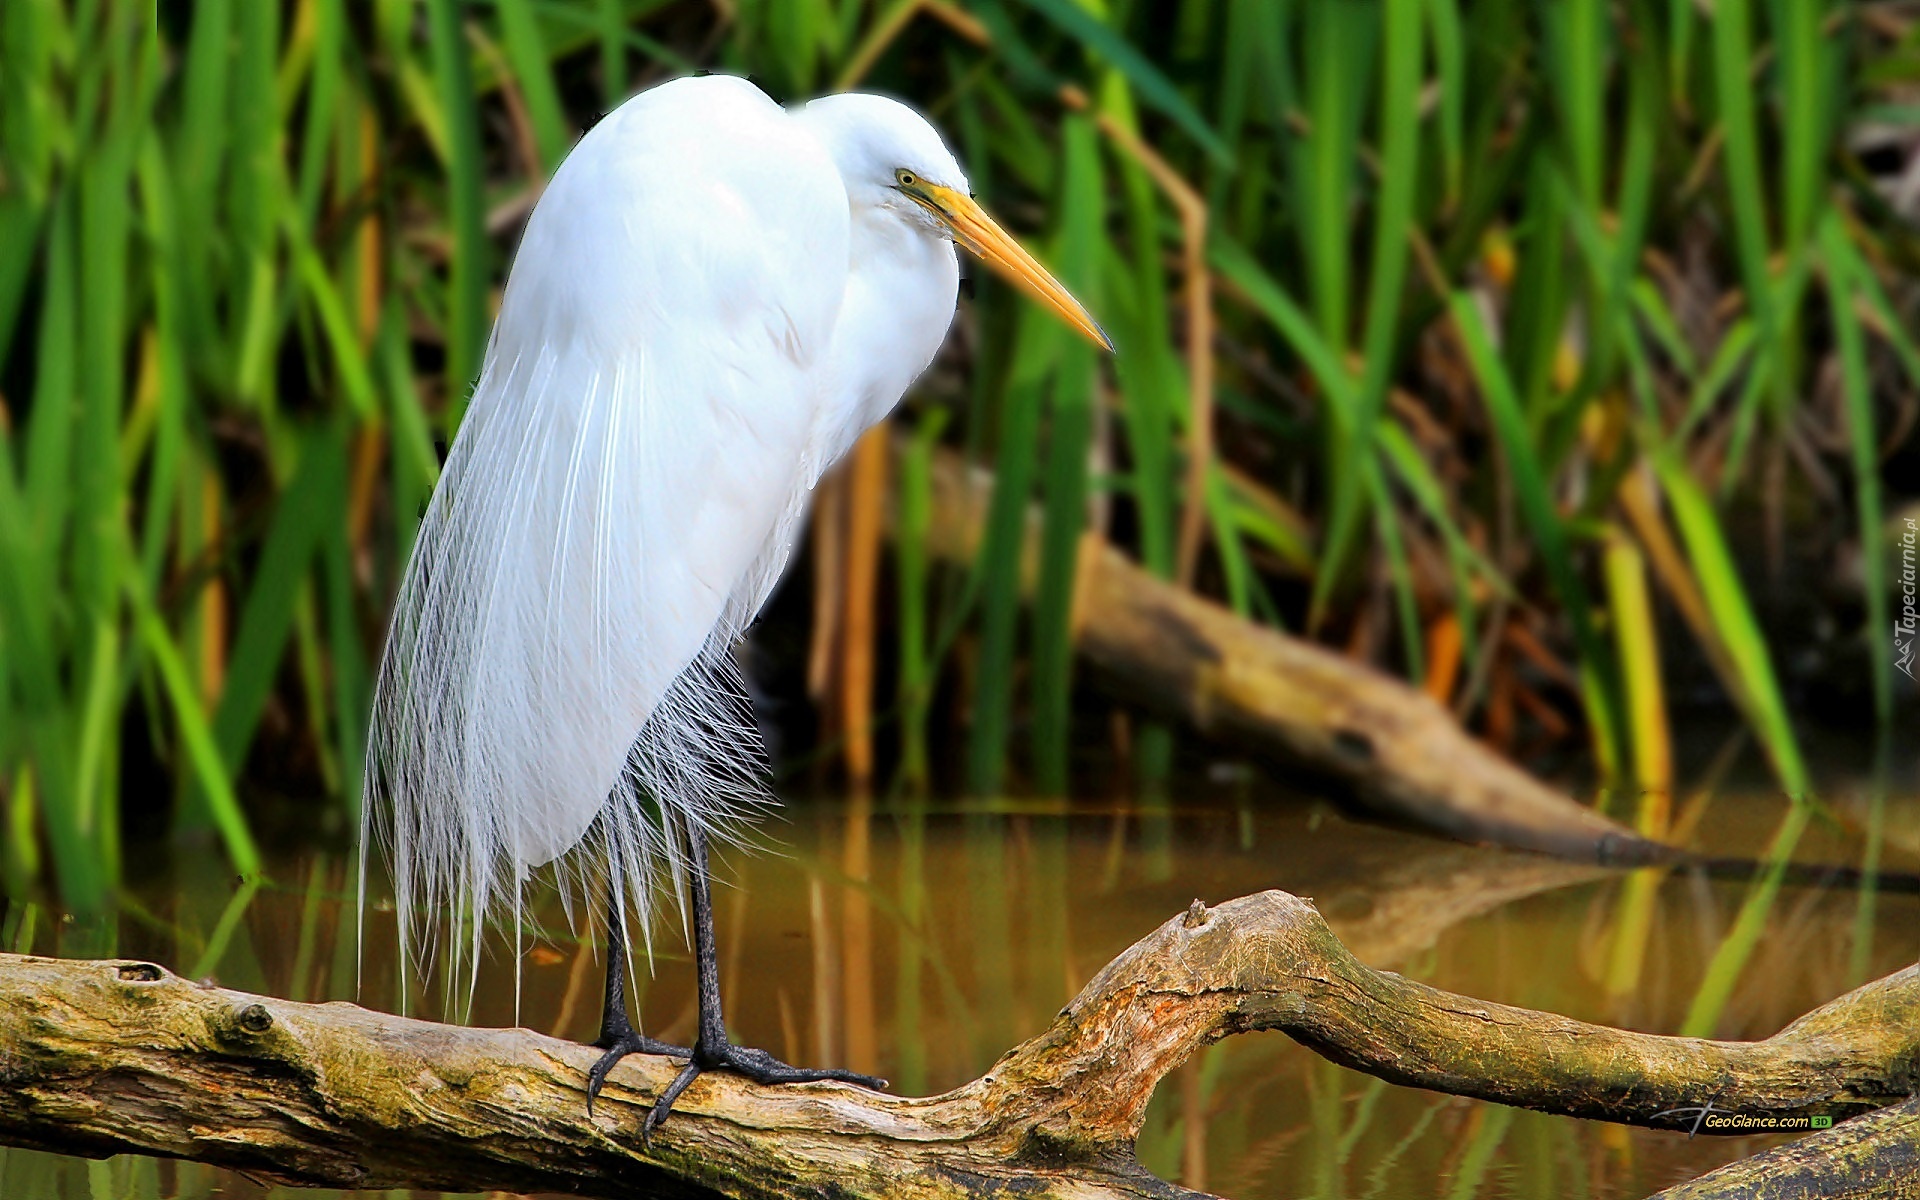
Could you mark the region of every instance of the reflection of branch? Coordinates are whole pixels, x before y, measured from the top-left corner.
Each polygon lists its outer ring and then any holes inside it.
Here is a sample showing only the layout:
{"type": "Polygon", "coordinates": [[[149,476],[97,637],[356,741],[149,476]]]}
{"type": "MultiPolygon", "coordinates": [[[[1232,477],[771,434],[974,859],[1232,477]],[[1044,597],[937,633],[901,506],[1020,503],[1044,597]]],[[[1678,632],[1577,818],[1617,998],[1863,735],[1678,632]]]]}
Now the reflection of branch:
{"type": "Polygon", "coordinates": [[[725,1075],[701,1076],[647,1149],[638,1139],[642,1110],[675,1073],[668,1059],[633,1056],[616,1069],[591,1120],[581,1086],[595,1050],[522,1030],[471,1030],[374,1013],[349,1005],[282,1002],[189,983],[142,962],[74,962],[0,955],[0,1143],[91,1154],[133,1151],[184,1157],[313,1185],[574,1191],[590,1194],[945,1197],[1009,1189],[1088,1197],[1181,1195],[1139,1169],[1131,1150],[1156,1082],[1200,1047],[1234,1033],[1280,1029],[1332,1059],[1391,1080],[1553,1112],[1641,1124],[1668,1124],[1657,1113],[1705,1101],[1743,1113],[1853,1115],[1907,1094],[1920,1044],[1920,969],[1911,968],[1842,997],[1761,1043],[1725,1043],[1624,1032],[1446,993],[1358,963],[1305,900],[1270,891],[1209,909],[1197,902],[1112,961],[1041,1035],[1008,1053],[982,1078],[939,1097],[910,1100],[833,1084],[762,1088],[725,1075]]]}

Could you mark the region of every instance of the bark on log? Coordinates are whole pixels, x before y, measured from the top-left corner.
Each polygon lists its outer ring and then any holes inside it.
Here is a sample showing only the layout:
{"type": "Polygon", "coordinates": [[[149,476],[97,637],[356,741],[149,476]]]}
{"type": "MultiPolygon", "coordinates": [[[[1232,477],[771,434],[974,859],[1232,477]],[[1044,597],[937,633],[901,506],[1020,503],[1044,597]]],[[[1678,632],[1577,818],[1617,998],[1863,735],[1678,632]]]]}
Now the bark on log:
{"type": "Polygon", "coordinates": [[[1156,1082],[1198,1048],[1233,1033],[1280,1029],[1330,1058],[1389,1080],[1571,1115],[1672,1128],[1670,1110],[1711,1100],[1719,1109],[1771,1115],[1864,1113],[1910,1096],[1920,1064],[1920,967],[1859,988],[1758,1043],[1731,1043],[1630,1033],[1446,993],[1360,964],[1306,900],[1271,891],[1208,909],[1197,901],[1105,967],[1044,1033],[1009,1052],[982,1078],[936,1098],[902,1098],[831,1083],[766,1089],[728,1076],[702,1076],[647,1147],[637,1133],[648,1102],[674,1075],[670,1060],[635,1055],[615,1070],[592,1119],[585,1113],[583,1079],[596,1051],[524,1030],[471,1030],[365,1011],[349,1004],[304,1005],[192,984],[143,961],[78,962],[0,955],[0,1143],[94,1155],[128,1151],[185,1157],[308,1185],[574,1191],[593,1196],[957,1197],[1002,1191],[1082,1198],[1197,1196],[1144,1173],[1131,1150],[1156,1082]]]}
{"type": "MultiPolygon", "coordinates": [[[[1468,735],[1445,708],[1407,684],[1308,641],[1243,620],[1221,605],[1155,577],[1105,541],[1090,537],[1080,553],[1074,610],[1076,648],[1098,683],[1127,702],[1191,726],[1211,738],[1272,758],[1326,781],[1363,809],[1468,841],[1493,843],[1591,862],[1638,866],[1677,861],[1683,853],[1641,836],[1553,789],[1468,735]]],[[[967,563],[977,557],[994,478],[950,453],[935,457],[927,545],[934,555],[967,563]]],[[[1037,578],[1038,532],[1027,538],[1025,577],[1037,578]]]]}

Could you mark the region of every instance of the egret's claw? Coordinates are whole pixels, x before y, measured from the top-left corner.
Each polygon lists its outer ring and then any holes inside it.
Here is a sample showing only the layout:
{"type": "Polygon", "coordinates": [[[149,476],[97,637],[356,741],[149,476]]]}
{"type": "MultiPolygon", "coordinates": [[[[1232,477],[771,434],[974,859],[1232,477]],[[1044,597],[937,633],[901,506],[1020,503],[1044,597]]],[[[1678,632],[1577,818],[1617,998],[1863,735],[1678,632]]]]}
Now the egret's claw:
{"type": "Polygon", "coordinates": [[[661,1055],[684,1059],[690,1059],[694,1051],[687,1047],[677,1046],[640,1035],[629,1029],[622,1032],[605,1033],[594,1044],[606,1051],[588,1072],[587,1101],[588,1115],[592,1116],[594,1103],[609,1073],[618,1062],[629,1054],[640,1053],[661,1055]]]}
{"type": "Polygon", "coordinates": [[[782,1062],[763,1050],[723,1042],[717,1048],[698,1043],[691,1052],[691,1060],[654,1102],[642,1128],[643,1140],[650,1140],[650,1135],[670,1114],[673,1104],[691,1083],[704,1071],[722,1070],[741,1075],[763,1085],[773,1085],[825,1081],[845,1082],[875,1090],[885,1090],[888,1085],[887,1080],[841,1069],[801,1068],[782,1062]]]}
{"type": "Polygon", "coordinates": [[[884,1079],[841,1069],[801,1068],[784,1063],[762,1049],[736,1046],[727,1043],[710,1053],[704,1046],[695,1048],[694,1061],[704,1068],[729,1070],[767,1085],[831,1080],[851,1083],[874,1090],[885,1090],[889,1083],[884,1079]]]}
{"type": "Polygon", "coordinates": [[[675,1101],[701,1072],[702,1068],[694,1062],[689,1062],[676,1076],[662,1093],[655,1099],[649,1112],[643,1123],[641,1132],[644,1147],[651,1149],[651,1135],[669,1114],[675,1101]]]}

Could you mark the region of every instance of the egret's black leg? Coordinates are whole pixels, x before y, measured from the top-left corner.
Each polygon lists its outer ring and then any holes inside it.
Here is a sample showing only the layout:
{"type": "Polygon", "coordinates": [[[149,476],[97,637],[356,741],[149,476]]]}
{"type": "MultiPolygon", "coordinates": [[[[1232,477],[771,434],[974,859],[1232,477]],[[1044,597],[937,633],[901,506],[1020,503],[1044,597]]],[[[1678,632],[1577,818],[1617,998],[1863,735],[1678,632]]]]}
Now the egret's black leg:
{"type": "Polygon", "coordinates": [[[654,1103],[642,1129],[647,1136],[667,1117],[675,1100],[703,1070],[728,1070],[766,1085],[835,1080],[883,1090],[887,1081],[847,1070],[798,1068],[774,1058],[764,1050],[734,1046],[727,1039],[720,996],[706,839],[697,827],[690,832],[691,857],[690,888],[698,983],[699,1033],[688,1064],[654,1103]]]}
{"type": "Polygon", "coordinates": [[[692,1049],[661,1042],[638,1034],[633,1028],[627,1012],[625,990],[626,948],[621,917],[621,897],[617,879],[610,879],[607,942],[606,988],[601,1031],[593,1044],[606,1052],[589,1071],[587,1093],[589,1114],[609,1072],[625,1056],[635,1052],[691,1058],[692,1049]]]}

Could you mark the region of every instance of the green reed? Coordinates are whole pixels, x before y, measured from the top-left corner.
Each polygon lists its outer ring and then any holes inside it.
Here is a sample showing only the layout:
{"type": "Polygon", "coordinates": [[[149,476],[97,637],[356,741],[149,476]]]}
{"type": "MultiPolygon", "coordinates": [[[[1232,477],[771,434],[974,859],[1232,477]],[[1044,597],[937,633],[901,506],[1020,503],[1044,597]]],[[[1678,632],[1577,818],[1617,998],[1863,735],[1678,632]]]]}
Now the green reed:
{"type": "MultiPolygon", "coordinates": [[[[697,66],[749,72],[783,98],[854,81],[913,98],[950,132],[981,194],[1033,240],[1105,321],[1120,353],[1103,360],[987,279],[975,300],[974,381],[950,436],[998,473],[981,552],[963,588],[943,588],[917,547],[900,558],[899,684],[909,772],[924,779],[931,705],[966,653],[967,784],[992,794],[1014,777],[1053,792],[1069,787],[1076,548],[1090,512],[1151,570],[1216,595],[1242,614],[1347,644],[1416,679],[1433,661],[1430,630],[1450,619],[1474,668],[1498,663],[1501,624],[1517,606],[1549,614],[1547,639],[1579,685],[1569,698],[1612,785],[1666,736],[1648,630],[1611,611],[1636,577],[1606,574],[1611,539],[1649,535],[1618,515],[1622,487],[1647,485],[1678,557],[1654,582],[1698,596],[1704,617],[1689,629],[1792,796],[1812,787],[1730,530],[1759,500],[1831,362],[1840,385],[1845,480],[1864,557],[1869,631],[1888,623],[1879,465],[1892,392],[1920,383],[1920,356],[1902,318],[1915,237],[1885,206],[1844,139],[1863,114],[1912,123],[1885,93],[1913,76],[1911,51],[1840,3],[1654,0],[1460,4],[1458,0],[1203,0],[1174,7],[1064,0],[752,0],[700,36],[660,0],[327,0],[153,7],[119,0],[17,0],[0,15],[0,860],[12,888],[50,877],[73,906],[96,906],[119,877],[119,827],[160,807],[180,831],[207,830],[242,874],[260,864],[246,802],[271,778],[316,791],[352,819],[366,699],[388,597],[483,348],[494,295],[530,192],[599,111],[644,82],[697,66]],[[1702,262],[1711,296],[1676,285],[1672,262],[1702,262]]],[[[907,521],[924,523],[940,409],[915,399],[900,418],[927,431],[902,472],[907,521]]],[[[1170,757],[1166,733],[1149,725],[1134,740],[1148,781],[1170,757]]],[[[1715,978],[1737,976],[1758,918],[1742,915],[1715,978]]],[[[1881,722],[1891,720],[1893,680],[1877,643],[1871,684],[1881,722]]],[[[1459,699],[1470,725],[1486,704],[1470,687],[1459,699]]]]}

